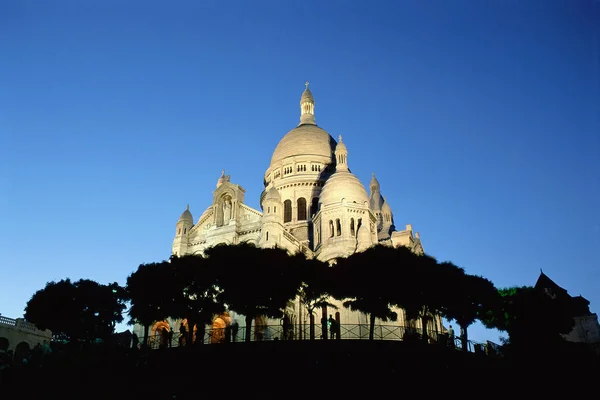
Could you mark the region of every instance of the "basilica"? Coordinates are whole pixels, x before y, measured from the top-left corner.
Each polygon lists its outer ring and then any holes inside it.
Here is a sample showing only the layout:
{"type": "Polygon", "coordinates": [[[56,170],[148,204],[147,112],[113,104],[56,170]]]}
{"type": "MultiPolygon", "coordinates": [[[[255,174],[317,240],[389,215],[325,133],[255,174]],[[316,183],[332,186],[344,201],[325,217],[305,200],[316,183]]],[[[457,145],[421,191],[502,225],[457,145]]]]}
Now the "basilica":
{"type": "MultiPolygon", "coordinates": [[[[172,247],[172,256],[202,254],[205,249],[220,244],[252,243],[260,247],[278,247],[332,264],[338,259],[366,249],[376,244],[408,247],[418,254],[423,254],[419,233],[414,231],[409,223],[404,230],[396,230],[391,207],[386,200],[374,172],[369,185],[369,193],[357,177],[351,172],[349,151],[341,136],[336,140],[316,123],[314,98],[307,84],[300,98],[300,120],[298,125],[285,134],[276,146],[264,175],[264,187],[260,199],[261,211],[244,204],[245,188],[235,183],[223,171],[217,181],[212,202],[195,221],[188,205],[176,223],[175,237],[172,247]]],[[[317,318],[323,319],[333,315],[340,326],[359,327],[359,332],[350,332],[352,337],[363,338],[367,334],[368,316],[342,307],[341,303],[331,299],[336,308],[328,311],[325,307],[317,318]]],[[[289,305],[284,317],[292,324],[295,337],[302,339],[309,315],[307,311],[297,299],[289,305]]],[[[215,317],[212,327],[208,327],[207,333],[225,328],[237,321],[243,326],[243,317],[231,312],[215,317]]],[[[405,321],[403,310],[397,310],[398,319],[394,324],[398,328],[410,325],[419,329],[420,321],[405,321]]],[[[153,332],[179,326],[180,321],[160,321],[152,328],[153,332]]],[[[256,332],[266,326],[277,325],[281,322],[258,319],[252,324],[256,332]]],[[[441,320],[434,317],[430,330],[441,329],[441,320]]],[[[269,338],[268,328],[264,328],[260,338],[269,338]]],[[[215,342],[213,335],[207,341],[215,342]]]]}
{"type": "Polygon", "coordinates": [[[230,176],[223,171],[217,182],[212,204],[204,211],[196,223],[188,207],[181,215],[176,225],[176,233],[172,249],[172,255],[201,254],[204,249],[222,243],[232,244],[250,242],[262,247],[278,247],[286,249],[292,253],[302,252],[308,257],[328,262],[362,251],[377,243],[393,246],[405,245],[418,253],[423,252],[418,232],[413,233],[411,225],[406,225],[406,230],[396,231],[391,207],[382,195],[380,184],[373,172],[368,194],[362,182],[349,169],[349,152],[340,134],[337,141],[326,131],[317,125],[315,118],[315,101],[307,83],[300,99],[300,120],[298,125],[283,136],[275,148],[268,167],[264,175],[264,188],[260,200],[261,210],[253,209],[244,203],[244,189],[231,181],[230,176]]]}

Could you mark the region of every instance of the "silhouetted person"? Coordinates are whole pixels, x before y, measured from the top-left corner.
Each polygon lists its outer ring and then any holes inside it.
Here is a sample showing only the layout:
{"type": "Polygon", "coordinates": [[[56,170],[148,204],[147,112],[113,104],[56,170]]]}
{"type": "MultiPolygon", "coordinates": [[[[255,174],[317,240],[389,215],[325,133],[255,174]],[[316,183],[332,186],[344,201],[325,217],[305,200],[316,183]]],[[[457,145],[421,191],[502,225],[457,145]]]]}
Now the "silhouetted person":
{"type": "Polygon", "coordinates": [[[283,335],[282,339],[284,340],[288,340],[290,335],[290,331],[291,325],[289,318],[289,317],[286,313],[283,318],[282,324],[283,326],[283,335]]]}
{"type": "Polygon", "coordinates": [[[227,325],[224,329],[224,342],[226,343],[230,343],[231,341],[231,325],[227,325]]]}
{"type": "Polygon", "coordinates": [[[159,348],[166,348],[168,344],[168,331],[166,328],[162,328],[160,331],[160,335],[159,340],[160,338],[160,343],[159,348]]]}
{"type": "Polygon", "coordinates": [[[330,337],[331,339],[335,339],[337,331],[337,321],[333,318],[331,314],[330,315],[328,321],[328,323],[330,331],[330,337]]]}
{"type": "Polygon", "coordinates": [[[321,319],[322,331],[322,339],[327,340],[328,338],[328,322],[325,316],[324,315],[321,319]]]}
{"type": "Polygon", "coordinates": [[[179,333],[180,331],[179,342],[179,346],[181,346],[182,347],[185,343],[187,331],[185,326],[182,321],[181,325],[180,323],[179,333]]]}
{"type": "Polygon", "coordinates": [[[449,339],[449,346],[453,348],[455,345],[455,334],[452,325],[449,325],[448,333],[449,339]]]}
{"type": "Polygon", "coordinates": [[[237,335],[239,330],[239,326],[238,322],[234,320],[234,321],[231,326],[231,330],[232,342],[236,342],[237,338],[237,335]]]}
{"type": "Polygon", "coordinates": [[[174,331],[172,327],[171,327],[168,333],[168,347],[172,347],[172,341],[174,333],[174,331]]]}

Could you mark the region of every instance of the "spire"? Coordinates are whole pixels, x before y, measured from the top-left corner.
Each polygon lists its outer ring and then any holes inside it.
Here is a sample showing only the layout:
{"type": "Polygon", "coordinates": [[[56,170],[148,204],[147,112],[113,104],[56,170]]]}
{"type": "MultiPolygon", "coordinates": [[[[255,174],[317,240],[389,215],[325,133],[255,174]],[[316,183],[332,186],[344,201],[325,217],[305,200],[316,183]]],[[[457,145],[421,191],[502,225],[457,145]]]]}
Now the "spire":
{"type": "Polygon", "coordinates": [[[309,84],[308,80],[305,84],[305,89],[301,97],[300,102],[301,114],[300,121],[300,125],[305,124],[311,124],[316,125],[314,117],[314,108],[315,106],[314,99],[310,90],[311,89],[308,88],[309,84]]]}
{"type": "Polygon", "coordinates": [[[347,157],[348,153],[347,149],[345,145],[342,140],[342,135],[338,135],[338,143],[335,150],[336,164],[336,171],[348,171],[347,157]]]}
{"type": "Polygon", "coordinates": [[[379,192],[380,190],[380,185],[376,177],[374,172],[372,172],[372,178],[370,184],[370,189],[371,193],[379,192]]]}

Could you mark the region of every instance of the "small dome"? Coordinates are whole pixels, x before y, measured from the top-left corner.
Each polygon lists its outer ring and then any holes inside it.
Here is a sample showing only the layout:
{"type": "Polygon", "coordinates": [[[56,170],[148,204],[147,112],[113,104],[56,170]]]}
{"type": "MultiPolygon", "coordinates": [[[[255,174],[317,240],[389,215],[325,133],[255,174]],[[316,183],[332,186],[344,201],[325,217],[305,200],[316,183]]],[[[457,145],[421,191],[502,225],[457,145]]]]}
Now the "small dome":
{"type": "Polygon", "coordinates": [[[362,205],[366,202],[369,203],[369,198],[363,185],[355,175],[348,171],[336,171],[326,182],[321,191],[319,198],[319,203],[326,207],[331,204],[339,203],[343,199],[349,204],[355,203],[362,205]]]}
{"type": "Polygon", "coordinates": [[[189,210],[189,205],[187,205],[186,209],[181,215],[178,222],[179,222],[183,221],[193,223],[193,217],[190,211],[189,210]]]}
{"type": "Polygon", "coordinates": [[[281,202],[281,196],[277,189],[274,187],[273,187],[267,191],[263,199],[263,202],[269,200],[274,200],[278,202],[281,202]]]}
{"type": "Polygon", "coordinates": [[[221,175],[218,180],[216,186],[218,189],[223,183],[228,182],[229,182],[230,178],[230,176],[229,175],[225,175],[225,171],[223,168],[221,175]]]}
{"type": "Polygon", "coordinates": [[[345,152],[347,153],[348,151],[346,146],[342,140],[342,135],[339,135],[338,138],[338,142],[336,146],[335,151],[336,153],[341,152],[345,152]]]}

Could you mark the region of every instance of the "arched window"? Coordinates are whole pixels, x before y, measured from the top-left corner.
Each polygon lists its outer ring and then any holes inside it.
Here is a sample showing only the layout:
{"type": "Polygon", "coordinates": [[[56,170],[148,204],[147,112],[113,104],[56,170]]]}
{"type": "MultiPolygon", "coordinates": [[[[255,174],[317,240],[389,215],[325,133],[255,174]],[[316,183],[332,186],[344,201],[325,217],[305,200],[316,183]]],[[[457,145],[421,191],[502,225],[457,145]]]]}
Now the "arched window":
{"type": "Polygon", "coordinates": [[[355,234],[355,225],[354,220],[355,219],[351,218],[350,223],[350,232],[353,237],[355,234]]]}
{"type": "Polygon", "coordinates": [[[292,205],[291,200],[285,200],[284,203],[284,223],[289,222],[291,222],[292,218],[292,205]]]}
{"type": "Polygon", "coordinates": [[[318,197],[314,197],[312,200],[310,212],[311,219],[318,211],[318,197]]]}
{"type": "Polygon", "coordinates": [[[276,213],[276,206],[274,206],[273,212],[276,213]]]}
{"type": "Polygon", "coordinates": [[[270,207],[268,207],[267,212],[268,213],[270,213],[270,207]]]}
{"type": "Polygon", "coordinates": [[[187,228],[184,228],[184,234],[188,233],[187,232],[187,228]]]}
{"type": "Polygon", "coordinates": [[[299,198],[297,201],[297,219],[298,221],[302,221],[307,219],[307,206],[306,199],[304,198],[299,198]]]}
{"type": "Polygon", "coordinates": [[[270,240],[269,239],[269,234],[267,230],[266,235],[266,241],[270,240]]]}
{"type": "Polygon", "coordinates": [[[330,237],[333,237],[334,235],[334,227],[332,219],[331,221],[330,219],[329,224],[330,237]]]}
{"type": "Polygon", "coordinates": [[[178,235],[182,234],[181,233],[181,228],[179,228],[178,231],[178,235]]]}
{"type": "Polygon", "coordinates": [[[340,219],[336,219],[336,230],[337,236],[340,236],[341,234],[341,224],[340,219]]]}

